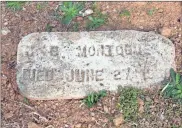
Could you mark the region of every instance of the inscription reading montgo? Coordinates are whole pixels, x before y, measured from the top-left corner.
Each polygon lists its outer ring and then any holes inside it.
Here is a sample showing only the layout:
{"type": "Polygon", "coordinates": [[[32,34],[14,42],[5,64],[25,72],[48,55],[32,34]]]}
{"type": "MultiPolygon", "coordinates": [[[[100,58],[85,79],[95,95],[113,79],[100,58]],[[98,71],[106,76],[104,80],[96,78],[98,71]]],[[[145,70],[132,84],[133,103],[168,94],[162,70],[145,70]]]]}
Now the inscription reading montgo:
{"type": "Polygon", "coordinates": [[[90,32],[53,32],[49,33],[45,32],[41,33],[32,33],[23,38],[19,44],[17,56],[17,82],[21,93],[28,98],[37,99],[57,99],[61,98],[65,99],[78,98],[82,98],[90,93],[90,92],[102,90],[117,91],[118,87],[123,86],[150,87],[148,86],[160,84],[165,78],[169,76],[168,72],[171,67],[174,67],[174,47],[171,41],[166,38],[151,32],[142,32],[130,30],[125,30],[121,31],[108,31],[104,32],[100,31],[90,32]]]}

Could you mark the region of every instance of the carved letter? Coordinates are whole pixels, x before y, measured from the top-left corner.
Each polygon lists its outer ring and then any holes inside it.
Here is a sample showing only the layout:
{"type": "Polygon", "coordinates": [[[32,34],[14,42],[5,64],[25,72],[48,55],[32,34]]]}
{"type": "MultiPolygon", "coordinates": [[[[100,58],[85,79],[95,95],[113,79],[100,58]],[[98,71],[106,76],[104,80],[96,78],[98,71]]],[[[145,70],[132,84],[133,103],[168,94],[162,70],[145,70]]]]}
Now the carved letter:
{"type": "Polygon", "coordinates": [[[127,44],[125,44],[125,51],[126,55],[131,55],[132,54],[132,50],[131,45],[127,44]]]}
{"type": "Polygon", "coordinates": [[[70,79],[68,74],[66,74],[66,79],[68,82],[72,82],[74,79],[74,70],[72,69],[70,73],[70,79]]]}
{"type": "Polygon", "coordinates": [[[43,70],[37,70],[37,81],[44,81],[45,79],[45,71],[43,70]]]}
{"type": "Polygon", "coordinates": [[[90,56],[94,56],[95,54],[95,47],[93,46],[92,45],[89,49],[89,54],[90,56]]]}
{"type": "Polygon", "coordinates": [[[37,70],[33,69],[32,70],[30,69],[23,69],[23,78],[26,80],[35,81],[35,71],[37,70]]]}
{"type": "Polygon", "coordinates": [[[103,80],[102,76],[103,72],[103,68],[102,70],[96,70],[96,81],[102,81],[103,80]],[[100,78],[99,79],[99,77],[100,77],[100,78]]]}
{"type": "Polygon", "coordinates": [[[104,54],[104,45],[101,45],[100,48],[97,49],[97,56],[101,56],[99,55],[103,56],[104,54]]]}
{"type": "Polygon", "coordinates": [[[49,70],[47,70],[45,76],[45,80],[49,81],[53,80],[53,74],[54,76],[53,71],[53,69],[49,70]]]}
{"type": "Polygon", "coordinates": [[[58,56],[59,54],[58,50],[58,46],[51,46],[50,51],[51,56],[58,56]]]}
{"type": "Polygon", "coordinates": [[[116,80],[120,80],[121,78],[121,74],[119,70],[115,70],[114,73],[114,79],[116,80]]]}
{"type": "Polygon", "coordinates": [[[91,70],[87,69],[86,72],[86,81],[88,81],[92,80],[93,82],[94,78],[94,70],[92,68],[91,70]]]}
{"type": "Polygon", "coordinates": [[[123,51],[123,47],[121,46],[117,46],[116,49],[116,54],[119,55],[124,56],[123,51]]]}
{"type": "MultiPolygon", "coordinates": [[[[114,46],[110,45],[105,45],[105,49],[106,48],[108,52],[107,51],[108,54],[105,53],[105,56],[112,56],[112,47],[114,46]]],[[[105,51],[106,53],[106,50],[105,51]]]]}
{"type": "Polygon", "coordinates": [[[136,45],[133,44],[133,54],[140,55],[142,54],[141,45],[137,44],[139,45],[134,44],[136,45]]]}
{"type": "Polygon", "coordinates": [[[79,69],[75,69],[75,81],[78,82],[84,82],[85,75],[85,71],[79,69]]]}
{"type": "Polygon", "coordinates": [[[75,48],[79,50],[78,57],[87,57],[86,52],[86,46],[83,47],[83,52],[81,46],[77,46],[79,47],[75,48]]]}

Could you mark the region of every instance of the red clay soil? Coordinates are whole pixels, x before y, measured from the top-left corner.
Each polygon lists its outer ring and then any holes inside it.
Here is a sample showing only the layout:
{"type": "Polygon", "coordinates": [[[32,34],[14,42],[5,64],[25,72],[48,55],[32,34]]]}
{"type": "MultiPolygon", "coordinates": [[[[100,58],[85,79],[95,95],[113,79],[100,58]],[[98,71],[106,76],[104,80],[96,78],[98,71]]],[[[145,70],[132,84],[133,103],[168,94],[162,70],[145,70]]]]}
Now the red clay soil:
{"type": "MultiPolygon", "coordinates": [[[[2,30],[6,30],[1,35],[1,87],[1,122],[3,128],[74,128],[114,128],[116,127],[112,120],[121,112],[117,109],[118,98],[118,94],[109,94],[96,105],[89,109],[83,104],[81,100],[63,100],[41,101],[37,101],[29,100],[21,96],[18,92],[15,77],[16,79],[16,56],[18,44],[22,37],[34,32],[44,32],[48,23],[53,27],[52,32],[67,31],[73,31],[72,26],[66,27],[57,20],[54,15],[55,10],[59,2],[28,2],[23,6],[23,10],[17,11],[13,11],[5,6],[5,2],[2,2],[1,14],[2,20],[2,30]],[[38,3],[44,6],[40,9],[36,8],[38,3]]],[[[144,31],[154,31],[163,35],[171,39],[176,47],[176,59],[177,71],[182,72],[182,42],[180,42],[181,37],[182,7],[181,2],[96,2],[97,8],[101,10],[101,12],[108,15],[108,19],[106,24],[96,29],[97,30],[113,30],[130,29],[144,31]],[[123,10],[127,10],[130,11],[130,16],[122,16],[120,15],[123,10]]],[[[121,126],[122,128],[127,127],[127,128],[135,126],[139,128],[169,128],[173,126],[182,126],[182,106],[178,104],[173,103],[169,100],[165,100],[158,96],[158,92],[150,90],[147,97],[154,103],[151,105],[149,117],[143,117],[138,121],[134,123],[126,123],[121,126]]],[[[86,31],[84,22],[88,19],[86,18],[76,21],[82,25],[78,27],[80,31],[86,31]]],[[[92,2],[85,3],[90,7],[92,2]]]]}

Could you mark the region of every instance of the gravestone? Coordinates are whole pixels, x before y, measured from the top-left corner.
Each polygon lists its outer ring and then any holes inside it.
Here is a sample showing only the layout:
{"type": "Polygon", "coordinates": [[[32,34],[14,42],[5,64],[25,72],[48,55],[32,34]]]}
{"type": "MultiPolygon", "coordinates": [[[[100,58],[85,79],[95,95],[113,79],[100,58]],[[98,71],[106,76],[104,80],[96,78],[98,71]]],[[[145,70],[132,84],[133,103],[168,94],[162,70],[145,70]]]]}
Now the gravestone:
{"type": "Polygon", "coordinates": [[[175,55],[175,48],[170,40],[160,35],[150,32],[143,32],[131,30],[123,30],[121,31],[105,31],[83,32],[53,32],[49,33],[45,32],[39,33],[33,33],[26,36],[22,39],[18,46],[17,61],[17,82],[21,94],[28,98],[44,100],[61,98],[63,99],[82,98],[92,92],[102,90],[117,91],[118,87],[133,86],[141,88],[159,85],[165,78],[169,76],[169,72],[170,68],[175,67],[174,61],[175,55]]]}

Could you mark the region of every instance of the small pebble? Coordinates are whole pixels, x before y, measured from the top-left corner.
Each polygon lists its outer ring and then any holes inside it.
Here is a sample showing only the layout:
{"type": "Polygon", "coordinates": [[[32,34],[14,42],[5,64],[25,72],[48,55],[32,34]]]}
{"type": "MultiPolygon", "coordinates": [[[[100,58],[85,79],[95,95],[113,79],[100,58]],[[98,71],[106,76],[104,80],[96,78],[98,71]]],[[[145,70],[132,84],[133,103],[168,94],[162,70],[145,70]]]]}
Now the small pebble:
{"type": "Polygon", "coordinates": [[[75,128],[81,128],[82,126],[82,124],[80,123],[78,124],[77,125],[76,123],[75,128]]]}
{"type": "Polygon", "coordinates": [[[7,27],[3,28],[2,29],[1,31],[2,35],[6,35],[11,32],[7,27]]]}
{"type": "Polygon", "coordinates": [[[166,36],[164,37],[169,37],[171,34],[172,30],[171,29],[167,27],[163,27],[160,31],[161,35],[166,36]]]}
{"type": "Polygon", "coordinates": [[[93,12],[93,10],[89,9],[88,9],[83,13],[82,14],[83,18],[84,17],[92,14],[93,12]]]}
{"type": "Polygon", "coordinates": [[[159,9],[158,12],[161,13],[163,12],[163,9],[159,9]]]}
{"type": "Polygon", "coordinates": [[[92,111],[91,114],[92,117],[95,116],[95,115],[92,111]]]}
{"type": "Polygon", "coordinates": [[[5,22],[4,24],[5,26],[8,25],[8,22],[5,22]]]}
{"type": "Polygon", "coordinates": [[[122,114],[121,114],[116,117],[115,118],[113,121],[113,122],[116,127],[120,126],[122,126],[120,125],[124,123],[124,119],[122,114]]]}

